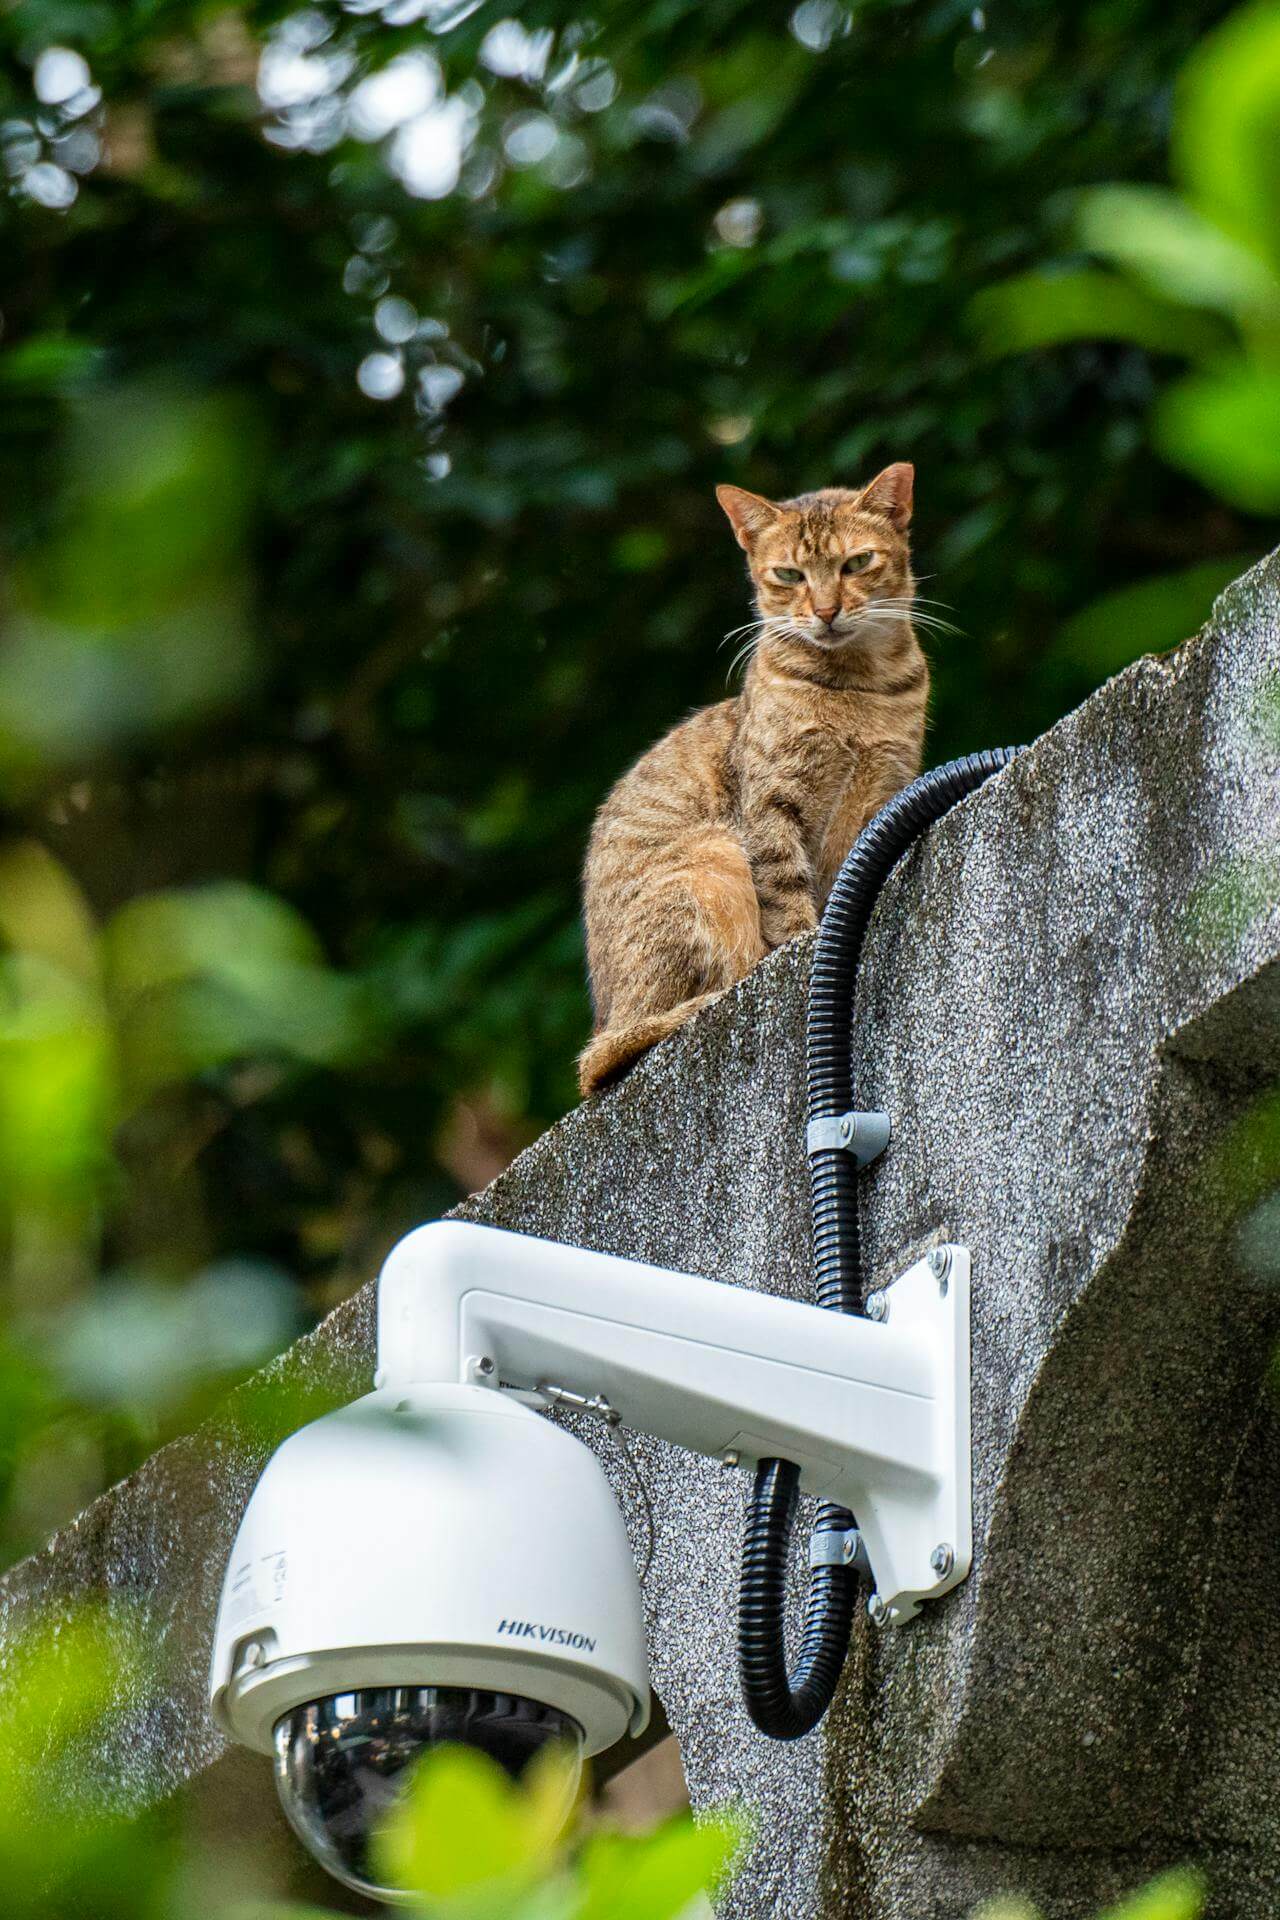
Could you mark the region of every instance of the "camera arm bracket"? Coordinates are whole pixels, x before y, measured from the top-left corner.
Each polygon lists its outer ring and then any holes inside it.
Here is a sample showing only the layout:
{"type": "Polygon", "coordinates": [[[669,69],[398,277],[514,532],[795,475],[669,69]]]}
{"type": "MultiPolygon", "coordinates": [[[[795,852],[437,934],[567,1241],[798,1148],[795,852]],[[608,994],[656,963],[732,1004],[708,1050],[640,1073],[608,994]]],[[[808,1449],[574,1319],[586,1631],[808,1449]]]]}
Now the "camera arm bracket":
{"type": "Polygon", "coordinates": [[[762,1458],[787,1458],[799,1465],[801,1489],[854,1511],[877,1590],[872,1610],[877,1623],[898,1625],[967,1577],[972,1555],[969,1396],[969,1256],[964,1247],[950,1246],[943,1276],[937,1248],[882,1292],[879,1320],[833,1314],[812,1305],[493,1228],[447,1220],[416,1229],[391,1250],[378,1287],[378,1388],[461,1382],[510,1391],[539,1404],[538,1384],[555,1380],[564,1403],[603,1401],[628,1428],[746,1468],[762,1458]]]}

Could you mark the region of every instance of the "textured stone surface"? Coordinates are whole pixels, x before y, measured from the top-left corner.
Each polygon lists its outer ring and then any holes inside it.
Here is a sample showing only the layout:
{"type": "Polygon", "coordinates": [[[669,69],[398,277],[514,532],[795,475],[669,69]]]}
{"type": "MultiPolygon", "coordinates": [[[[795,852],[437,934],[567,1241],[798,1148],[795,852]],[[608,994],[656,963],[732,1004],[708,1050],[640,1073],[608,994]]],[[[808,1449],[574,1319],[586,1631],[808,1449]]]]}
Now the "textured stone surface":
{"type": "MultiPolygon", "coordinates": [[[[1279,1635],[1271,1562],[1280,1514],[1280,1429],[1262,1385],[1280,1302],[1243,1272],[1236,1248],[1231,1128],[1280,1065],[1280,908],[1227,933],[1198,906],[1204,887],[1280,836],[1280,782],[1255,719],[1257,698],[1280,667],[1280,566],[1273,557],[1227,592],[1199,639],[1122,674],[933,832],[891,880],[872,926],[854,1035],[860,1102],[894,1114],[894,1146],[862,1182],[870,1278],[888,1281],[936,1238],[961,1239],[974,1251],[975,1572],[963,1587],[904,1631],[875,1635],[860,1621],[840,1700],[820,1736],[780,1746],[754,1734],[737,1699],[733,1627],[742,1481],[659,1443],[581,1430],[606,1461],[644,1563],[654,1671],[697,1804],[746,1795],[763,1814],[752,1864],[724,1905],[729,1915],[940,1920],[1001,1889],[1025,1892],[1062,1920],[1085,1914],[1156,1866],[1194,1851],[1211,1866],[1222,1915],[1271,1914],[1280,1895],[1279,1635]]],[[[568,1117],[463,1211],[467,1216],[804,1298],[808,1271],[801,1062],[806,945],[786,949],[607,1096],[568,1117]]],[[[204,1772],[226,1793],[240,1780],[203,1716],[204,1668],[223,1559],[269,1440],[244,1415],[229,1418],[166,1450],[2,1584],[6,1635],[34,1604],[101,1587],[142,1601],[164,1664],[160,1698],[122,1705],[117,1758],[123,1793],[140,1802],[204,1772]]],[[[373,1304],[368,1288],[280,1362],[274,1374],[322,1401],[367,1384],[373,1304]]]]}

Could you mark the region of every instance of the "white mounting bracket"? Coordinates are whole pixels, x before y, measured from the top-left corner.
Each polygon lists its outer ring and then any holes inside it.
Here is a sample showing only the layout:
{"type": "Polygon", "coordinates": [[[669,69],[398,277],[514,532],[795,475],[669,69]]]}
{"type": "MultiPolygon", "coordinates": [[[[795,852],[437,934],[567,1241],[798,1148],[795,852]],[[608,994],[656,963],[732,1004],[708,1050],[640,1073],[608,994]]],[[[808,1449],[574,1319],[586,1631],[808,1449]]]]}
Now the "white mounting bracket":
{"type": "Polygon", "coordinates": [[[879,1624],[900,1624],[966,1577],[972,1554],[969,1401],[969,1255],[963,1246],[936,1248],[868,1303],[868,1318],[839,1315],[799,1302],[504,1231],[455,1221],[434,1223],[409,1234],[389,1255],[379,1285],[377,1387],[463,1382],[516,1393],[538,1406],[551,1401],[609,1411],[628,1427],[742,1467],[770,1457],[798,1464],[801,1488],[854,1511],[877,1589],[869,1611],[879,1624]]]}

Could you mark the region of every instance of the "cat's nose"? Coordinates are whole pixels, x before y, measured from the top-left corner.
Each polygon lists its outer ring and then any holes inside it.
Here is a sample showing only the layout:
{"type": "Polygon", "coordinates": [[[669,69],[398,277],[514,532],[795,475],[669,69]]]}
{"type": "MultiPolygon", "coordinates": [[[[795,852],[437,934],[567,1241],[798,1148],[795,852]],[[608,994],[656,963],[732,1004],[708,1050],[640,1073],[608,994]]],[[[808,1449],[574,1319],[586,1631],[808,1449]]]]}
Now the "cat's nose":
{"type": "Polygon", "coordinates": [[[826,607],[815,606],[815,616],[820,620],[829,625],[833,622],[839,610],[837,606],[826,607]]]}

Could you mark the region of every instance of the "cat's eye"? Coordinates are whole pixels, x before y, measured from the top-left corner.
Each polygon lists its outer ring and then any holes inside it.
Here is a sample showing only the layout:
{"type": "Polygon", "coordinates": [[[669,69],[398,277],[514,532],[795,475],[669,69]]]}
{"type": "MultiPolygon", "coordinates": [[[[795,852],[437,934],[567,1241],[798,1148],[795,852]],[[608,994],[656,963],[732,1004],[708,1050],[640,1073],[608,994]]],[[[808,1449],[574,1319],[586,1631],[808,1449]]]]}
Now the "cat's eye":
{"type": "Polygon", "coordinates": [[[775,578],[779,583],[788,584],[799,584],[805,578],[802,570],[791,567],[775,567],[774,572],[775,578]]]}
{"type": "Polygon", "coordinates": [[[876,557],[874,550],[864,550],[850,556],[845,560],[842,571],[846,574],[856,573],[864,570],[876,557]]]}

